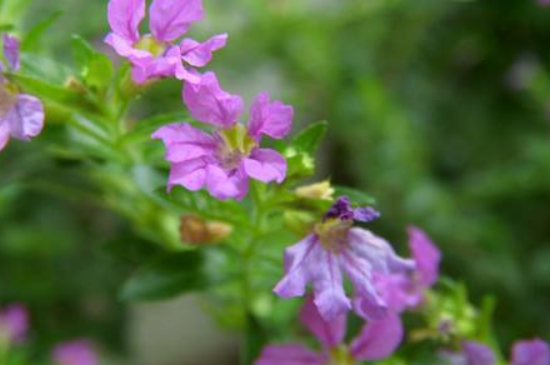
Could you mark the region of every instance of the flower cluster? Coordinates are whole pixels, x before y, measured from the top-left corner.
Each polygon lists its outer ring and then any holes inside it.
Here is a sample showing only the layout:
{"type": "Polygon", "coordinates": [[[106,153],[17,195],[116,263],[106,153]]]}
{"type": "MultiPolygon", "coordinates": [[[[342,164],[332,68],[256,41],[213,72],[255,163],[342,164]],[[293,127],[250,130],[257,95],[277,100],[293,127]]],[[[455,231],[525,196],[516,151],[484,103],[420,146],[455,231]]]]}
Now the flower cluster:
{"type": "MultiPolygon", "coordinates": [[[[308,236],[285,251],[285,275],[273,291],[284,298],[306,295],[306,285],[311,284],[313,293],[306,302],[301,319],[320,339],[326,350],[321,354],[308,353],[297,346],[268,347],[257,364],[296,363],[286,359],[294,356],[311,359],[313,363],[324,364],[336,355],[363,360],[379,358],[389,355],[399,344],[402,334],[402,325],[398,314],[406,308],[416,306],[421,302],[424,290],[436,281],[440,253],[427,237],[418,229],[410,228],[411,243],[414,259],[404,259],[398,256],[388,242],[365,229],[353,226],[355,221],[366,223],[379,218],[379,213],[370,207],[353,208],[348,198],[340,196],[308,236]],[[347,313],[351,309],[370,322],[345,355],[340,351],[347,313]],[[353,300],[346,295],[343,282],[344,272],[349,278],[354,288],[353,300]],[[325,326],[332,337],[330,341],[318,334],[325,326]],[[381,333],[390,337],[382,340],[381,333]]],[[[151,137],[162,140],[167,150],[165,158],[172,165],[168,181],[168,191],[178,184],[193,192],[206,188],[216,199],[242,199],[247,195],[250,178],[266,183],[273,182],[281,183],[286,179],[287,164],[284,157],[274,149],[261,148],[262,136],[281,139],[290,132],[293,115],[292,107],[271,99],[267,92],[260,93],[252,104],[247,125],[238,123],[244,107],[242,98],[223,90],[214,72],[202,74],[187,70],[188,77],[183,74],[183,61],[189,62],[183,55],[185,40],[178,47],[168,44],[188,29],[190,23],[202,17],[202,8],[197,1],[181,1],[155,0],[151,6],[151,35],[140,38],[136,27],[145,14],[144,1],[124,0],[111,0],[109,7],[109,19],[113,31],[106,40],[133,64],[134,81],[141,82],[151,78],[172,76],[184,80],[183,101],[194,119],[205,124],[209,129],[189,123],[175,123],[161,127],[151,137]],[[170,4],[173,11],[169,18],[160,9],[167,9],[170,4]]],[[[203,45],[205,58],[209,60],[213,49],[203,45]]]]}
{"type": "Polygon", "coordinates": [[[3,52],[6,65],[0,59],[0,151],[4,149],[11,137],[24,141],[28,141],[40,133],[44,124],[44,109],[40,100],[33,96],[21,92],[17,86],[10,82],[7,73],[19,71],[20,65],[19,39],[4,33],[3,38],[3,52]]]}

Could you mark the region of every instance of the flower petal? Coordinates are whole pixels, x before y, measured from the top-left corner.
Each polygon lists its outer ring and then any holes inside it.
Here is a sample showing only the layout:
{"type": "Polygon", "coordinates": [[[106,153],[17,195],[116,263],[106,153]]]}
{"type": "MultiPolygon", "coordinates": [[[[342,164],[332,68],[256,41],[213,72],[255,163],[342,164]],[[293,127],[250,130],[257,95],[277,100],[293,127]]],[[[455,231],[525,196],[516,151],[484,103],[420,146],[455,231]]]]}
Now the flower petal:
{"type": "Polygon", "coordinates": [[[343,286],[343,280],[340,266],[341,264],[339,255],[324,249],[320,244],[316,244],[312,251],[309,266],[309,273],[313,289],[314,297],[314,301],[322,317],[326,320],[331,320],[351,309],[351,303],[345,293],[343,286]]]}
{"type": "Polygon", "coordinates": [[[310,254],[317,243],[316,235],[310,234],[301,241],[294,245],[286,248],[284,253],[285,269],[285,275],[277,284],[273,291],[274,293],[283,298],[288,298],[305,295],[306,286],[309,281],[308,270],[307,268],[310,254]]]}
{"type": "Polygon", "coordinates": [[[69,342],[60,344],[53,350],[52,359],[57,365],[99,365],[99,361],[97,355],[92,346],[87,340],[76,340],[69,342]]]}
{"type": "Polygon", "coordinates": [[[104,42],[109,45],[121,56],[127,58],[134,64],[140,61],[149,60],[154,57],[147,51],[133,48],[131,41],[115,33],[110,33],[105,37],[104,42]]]}
{"type": "Polygon", "coordinates": [[[124,39],[131,44],[136,43],[139,39],[139,25],[145,16],[145,0],[111,0],[108,5],[108,20],[113,32],[124,39]]]}
{"type": "Polygon", "coordinates": [[[390,244],[382,238],[375,235],[370,231],[360,228],[353,228],[349,230],[348,238],[349,246],[354,255],[363,259],[370,263],[372,270],[381,273],[386,273],[405,272],[415,269],[414,261],[401,258],[396,254],[390,244]]]}
{"type": "Polygon", "coordinates": [[[8,67],[15,71],[20,68],[20,43],[18,39],[7,34],[3,34],[3,49],[4,55],[8,63],[8,67]]]}
{"type": "Polygon", "coordinates": [[[279,183],[283,182],[286,176],[287,164],[283,156],[277,151],[269,149],[255,149],[248,158],[243,159],[244,169],[247,175],[257,180],[264,182],[268,182],[275,181],[279,183]]]}
{"type": "Polygon", "coordinates": [[[190,65],[196,67],[204,67],[211,61],[213,52],[222,48],[226,45],[228,34],[224,32],[224,34],[215,35],[203,43],[198,42],[192,39],[185,38],[180,45],[183,60],[190,65]]]}
{"type": "Polygon", "coordinates": [[[150,28],[155,38],[162,41],[170,42],[181,36],[188,31],[192,23],[200,20],[204,17],[204,13],[202,4],[202,0],[154,0],[150,8],[150,28]]]}
{"type": "Polygon", "coordinates": [[[197,158],[180,163],[176,163],[172,164],[168,182],[168,190],[171,190],[174,185],[181,185],[192,191],[196,191],[202,189],[206,181],[206,170],[207,164],[203,158],[197,158]]]}
{"type": "Polygon", "coordinates": [[[5,122],[9,123],[11,136],[19,140],[28,141],[33,137],[37,136],[41,131],[44,125],[44,110],[41,101],[33,96],[25,94],[18,94],[17,101],[10,111],[5,117],[5,122]]]}
{"type": "Polygon", "coordinates": [[[300,312],[300,320],[317,338],[328,350],[337,347],[342,342],[345,335],[347,316],[346,314],[342,314],[329,321],[324,320],[321,316],[316,306],[313,301],[311,296],[308,296],[300,312]]]}
{"type": "Polygon", "coordinates": [[[130,56],[129,58],[133,65],[132,72],[133,81],[141,85],[151,79],[175,76],[181,66],[181,55],[179,47],[173,46],[167,50],[164,56],[153,58],[154,57],[142,58],[137,58],[135,54],[130,56]]]}
{"type": "Polygon", "coordinates": [[[10,137],[10,135],[9,124],[2,119],[0,119],[0,151],[2,151],[5,147],[9,141],[10,137]]]}
{"type": "Polygon", "coordinates": [[[286,345],[271,345],[264,348],[259,358],[255,361],[254,365],[321,365],[325,364],[325,357],[298,344],[288,344],[286,345]]]}
{"type": "Polygon", "coordinates": [[[207,187],[212,196],[218,199],[223,200],[234,198],[237,200],[241,200],[248,193],[248,178],[239,168],[234,171],[227,171],[216,165],[210,164],[207,168],[207,179],[206,181],[207,187]]]}
{"type": "Polygon", "coordinates": [[[221,88],[215,74],[210,71],[203,76],[198,84],[186,83],[183,90],[183,98],[193,118],[212,125],[224,128],[229,128],[236,122],[242,111],[243,102],[240,96],[230,94],[221,88]]]}
{"type": "Polygon", "coordinates": [[[175,123],[159,128],[152,136],[153,139],[161,139],[164,143],[167,149],[166,160],[175,163],[181,162],[199,157],[208,156],[212,155],[216,146],[215,140],[207,133],[199,129],[193,127],[187,123],[175,123]]]}
{"type": "Polygon", "coordinates": [[[378,294],[377,289],[374,285],[373,280],[372,266],[368,261],[349,252],[344,252],[342,255],[343,266],[351,281],[355,290],[355,295],[354,306],[358,315],[369,320],[379,319],[385,316],[387,312],[387,306],[380,295],[378,294]]]}
{"type": "Polygon", "coordinates": [[[537,339],[532,339],[534,340],[523,341],[519,341],[514,344],[512,350],[512,354],[511,365],[550,365],[550,348],[547,342],[537,339]]]}
{"type": "Polygon", "coordinates": [[[398,315],[394,314],[388,314],[384,319],[373,321],[364,326],[358,337],[352,342],[351,351],[354,358],[364,361],[369,361],[380,360],[390,356],[398,347],[402,340],[404,332],[402,322],[398,315]]]}
{"type": "Polygon", "coordinates": [[[6,331],[9,338],[12,342],[16,343],[20,342],[24,340],[29,326],[29,316],[26,308],[23,305],[15,304],[9,306],[4,310],[0,312],[0,333],[4,330],[6,331]]]}
{"type": "Polygon", "coordinates": [[[432,285],[437,281],[439,270],[439,266],[441,258],[441,254],[439,250],[422,230],[412,226],[408,228],[410,250],[411,249],[416,266],[416,271],[418,274],[420,283],[427,288],[432,285]]]}
{"type": "Polygon", "coordinates": [[[407,308],[416,307],[422,300],[423,296],[423,292],[415,287],[409,275],[398,273],[399,274],[383,275],[375,275],[375,285],[385,304],[393,311],[398,313],[401,312],[407,308]]]}
{"type": "Polygon", "coordinates": [[[270,97],[268,92],[264,91],[259,94],[256,99],[251,108],[251,117],[249,123],[249,134],[256,139],[260,138],[262,134],[266,134],[272,138],[279,139],[283,137],[290,132],[293,116],[293,108],[278,101],[270,102],[270,97]]]}
{"type": "MultiPolygon", "coordinates": [[[[467,365],[494,365],[496,362],[496,358],[492,350],[487,346],[483,344],[476,342],[471,341],[469,342],[463,342],[463,351],[465,355],[466,359],[467,365]]],[[[528,365],[533,365],[532,363],[528,365]]]]}

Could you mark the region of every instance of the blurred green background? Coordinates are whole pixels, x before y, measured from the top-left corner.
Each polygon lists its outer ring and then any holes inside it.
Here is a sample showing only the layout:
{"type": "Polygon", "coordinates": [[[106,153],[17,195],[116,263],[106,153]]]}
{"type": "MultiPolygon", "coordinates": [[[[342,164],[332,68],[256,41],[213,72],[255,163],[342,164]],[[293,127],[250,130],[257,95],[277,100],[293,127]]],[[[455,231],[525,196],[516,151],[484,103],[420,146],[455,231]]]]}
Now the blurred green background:
{"type": "MultiPolygon", "coordinates": [[[[475,304],[488,293],[498,298],[495,316],[497,334],[505,349],[514,339],[537,336],[550,339],[550,94],[549,69],[550,9],[537,4],[535,0],[483,0],[473,1],[431,0],[205,0],[206,21],[192,28],[190,35],[200,40],[219,32],[230,32],[229,46],[217,53],[209,68],[217,72],[226,89],[243,94],[249,102],[259,90],[269,89],[274,97],[295,105],[295,130],[317,120],[329,120],[329,134],[319,155],[322,164],[317,176],[364,190],[376,197],[383,218],[373,228],[404,250],[406,224],[412,223],[425,229],[444,251],[443,273],[466,282],[475,304]]],[[[0,156],[0,300],[27,302],[36,315],[33,324],[42,347],[70,336],[90,336],[114,353],[129,351],[126,334],[129,324],[126,306],[115,298],[119,287],[132,268],[132,257],[126,254],[124,262],[104,253],[114,242],[133,242],[148,248],[149,244],[132,225],[94,200],[95,191],[83,172],[86,166],[53,158],[44,153],[46,140],[30,144],[13,143],[0,156]],[[88,190],[88,197],[71,193],[73,189],[88,190]]],[[[45,57],[36,59],[37,67],[51,67],[52,73],[65,74],[44,59],[53,58],[70,66],[70,34],[78,34],[107,52],[101,38],[109,31],[105,15],[106,1],[46,0],[21,0],[24,30],[58,10],[63,12],[34,51],[45,57]]],[[[154,87],[131,110],[136,117],[181,110],[180,84],[169,80],[154,87]]]]}

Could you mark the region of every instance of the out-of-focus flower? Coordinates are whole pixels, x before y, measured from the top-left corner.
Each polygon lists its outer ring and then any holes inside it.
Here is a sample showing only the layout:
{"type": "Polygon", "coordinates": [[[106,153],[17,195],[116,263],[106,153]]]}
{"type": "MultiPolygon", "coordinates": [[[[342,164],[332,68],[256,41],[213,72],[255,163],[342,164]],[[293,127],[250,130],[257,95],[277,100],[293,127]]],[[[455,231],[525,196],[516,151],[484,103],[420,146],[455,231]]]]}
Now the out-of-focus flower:
{"type": "Polygon", "coordinates": [[[22,304],[14,304],[8,306],[2,310],[0,310],[0,338],[7,338],[10,343],[19,343],[25,340],[29,326],[29,317],[27,309],[22,304]]]}
{"type": "Polygon", "coordinates": [[[11,137],[24,141],[28,141],[40,133],[44,124],[44,110],[41,101],[35,97],[27,94],[21,93],[16,85],[12,84],[4,74],[6,72],[11,72],[19,70],[20,65],[19,48],[19,42],[17,38],[4,34],[3,37],[3,51],[4,57],[7,63],[5,66],[0,59],[0,151],[4,149],[11,137]]]}
{"type": "Polygon", "coordinates": [[[132,65],[132,77],[136,83],[141,84],[153,78],[166,77],[173,77],[190,82],[196,82],[200,81],[200,74],[193,68],[206,66],[210,62],[213,52],[225,46],[227,39],[227,34],[216,35],[202,43],[185,37],[178,45],[175,41],[185,34],[194,22],[200,21],[204,17],[204,13],[201,0],[153,0],[149,10],[149,22],[151,34],[140,35],[138,28],[146,13],[146,0],[110,0],[108,7],[108,19],[112,32],[108,34],[105,40],[118,54],[128,59],[132,65]]]}
{"type": "Polygon", "coordinates": [[[233,227],[225,223],[216,221],[208,221],[194,215],[183,215],[181,219],[180,232],[182,241],[187,244],[196,245],[219,243],[225,239],[231,234],[233,227]]]}
{"type": "Polygon", "coordinates": [[[550,364],[550,347],[547,342],[537,339],[527,340],[517,341],[512,348],[511,361],[510,365],[546,365],[550,364]]]}
{"type": "Polygon", "coordinates": [[[318,353],[298,344],[272,345],[266,346],[254,365],[352,365],[360,361],[372,361],[384,359],[392,354],[401,342],[403,335],[403,328],[400,318],[392,313],[383,319],[371,322],[365,325],[358,336],[351,341],[351,346],[346,346],[343,342],[346,331],[346,314],[341,314],[327,322],[319,313],[312,299],[308,297],[300,313],[300,320],[319,341],[322,348],[318,353]]]}
{"type": "Polygon", "coordinates": [[[90,342],[86,340],[73,340],[75,341],[66,342],[59,345],[52,351],[52,359],[55,364],[60,365],[99,365],[99,361],[96,353],[90,342]]]}
{"type": "Polygon", "coordinates": [[[242,112],[243,104],[240,96],[232,95],[221,89],[214,73],[206,73],[198,84],[186,83],[183,94],[185,102],[194,118],[218,128],[211,135],[186,123],[177,123],[162,127],[153,134],[152,138],[163,140],[168,152],[165,158],[172,164],[168,184],[169,190],[175,185],[181,185],[190,190],[195,191],[206,187],[212,196],[222,200],[232,198],[240,200],[248,193],[249,178],[268,183],[273,181],[280,183],[285,179],[287,166],[286,161],[280,153],[271,149],[259,148],[263,134],[276,139],[282,138],[290,131],[293,114],[293,108],[278,101],[271,101],[268,92],[260,92],[251,108],[251,117],[246,127],[237,121],[242,112]]]}
{"type": "Polygon", "coordinates": [[[540,5],[545,6],[550,6],[550,0],[537,0],[540,5]]]}
{"type": "MultiPolygon", "coordinates": [[[[510,365],[550,365],[550,347],[547,343],[539,339],[532,340],[526,340],[518,341],[513,345],[512,350],[510,365]]],[[[470,341],[465,341],[462,346],[462,351],[451,353],[444,353],[443,358],[451,365],[496,365],[496,357],[491,348],[481,343],[470,341]]]]}
{"type": "Polygon", "coordinates": [[[420,304],[424,296],[424,291],[433,285],[437,280],[439,272],[439,266],[441,259],[441,254],[438,248],[422,230],[412,226],[408,228],[409,241],[409,245],[416,267],[413,271],[388,275],[377,275],[375,279],[376,285],[385,301],[393,311],[400,312],[407,308],[415,307],[420,304]]]}
{"type": "Polygon", "coordinates": [[[335,190],[331,185],[329,181],[320,182],[300,187],[295,190],[296,195],[301,198],[318,199],[323,200],[327,200],[332,201],[335,190]]]}
{"type": "Polygon", "coordinates": [[[311,283],[315,302],[321,314],[326,320],[330,320],[352,308],[352,304],[344,291],[342,270],[348,275],[355,290],[354,310],[361,316],[370,320],[379,319],[387,315],[387,305],[375,286],[374,275],[387,275],[411,270],[415,267],[412,261],[398,257],[389,243],[365,229],[353,227],[353,221],[368,222],[378,218],[379,213],[371,208],[352,208],[348,198],[340,197],[326,214],[322,222],[318,223],[311,234],[298,243],[285,249],[285,275],[273,291],[281,297],[288,298],[305,295],[307,284],[311,283]]]}

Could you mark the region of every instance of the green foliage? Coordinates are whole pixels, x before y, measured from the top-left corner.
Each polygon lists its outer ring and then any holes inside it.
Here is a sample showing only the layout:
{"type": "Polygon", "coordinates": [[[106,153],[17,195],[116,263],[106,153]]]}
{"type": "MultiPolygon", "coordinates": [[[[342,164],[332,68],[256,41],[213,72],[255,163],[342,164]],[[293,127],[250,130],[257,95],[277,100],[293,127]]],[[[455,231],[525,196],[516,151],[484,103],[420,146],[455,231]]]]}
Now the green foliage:
{"type": "Polygon", "coordinates": [[[50,29],[53,24],[63,15],[63,11],[56,11],[37,24],[27,32],[22,40],[20,45],[21,51],[31,51],[36,48],[38,44],[42,39],[46,31],[50,29]]]}
{"type": "Polygon", "coordinates": [[[184,252],[164,254],[151,260],[137,270],[135,274],[131,276],[124,286],[120,295],[122,299],[135,301],[154,300],[164,299],[196,290],[205,290],[216,281],[206,268],[206,262],[203,251],[189,251],[184,252]]]}
{"type": "MultiPolygon", "coordinates": [[[[275,145],[287,157],[289,182],[278,186],[253,185],[251,197],[241,202],[215,200],[204,192],[190,192],[177,186],[168,194],[165,187],[167,172],[161,143],[149,137],[161,125],[190,119],[180,102],[180,82],[169,81],[137,86],[132,83],[128,63],[117,65],[99,50],[107,28],[103,2],[37,2],[30,8],[30,0],[0,0],[0,29],[23,34],[23,72],[7,76],[21,88],[45,101],[48,115],[47,128],[33,144],[12,143],[0,156],[0,301],[24,300],[41,318],[33,320],[38,354],[59,338],[82,333],[120,352],[126,310],[115,300],[117,291],[127,301],[164,299],[194,291],[205,293],[212,316],[226,327],[246,331],[243,363],[250,363],[268,339],[292,340],[297,302],[280,302],[267,292],[281,275],[283,249],[305,235],[329,204],[327,200],[298,198],[292,189],[306,177],[332,178],[337,195],[348,195],[357,206],[377,204],[384,216],[375,227],[393,242],[403,242],[403,227],[411,222],[426,229],[444,251],[444,273],[465,278],[473,303],[482,303],[479,310],[472,305],[463,284],[447,283],[430,294],[427,310],[412,319],[411,334],[430,334],[420,343],[407,342],[395,358],[381,362],[387,365],[428,364],[432,353],[449,341],[436,334],[441,321],[452,318],[456,326],[454,336],[482,340],[496,349],[519,337],[549,336],[550,323],[547,319],[549,279],[548,259],[550,182],[547,101],[549,95],[548,10],[537,7],[536,1],[473,2],[347,1],[310,5],[306,2],[262,2],[246,0],[208,5],[212,28],[231,33],[231,46],[217,53],[211,67],[224,76],[224,87],[241,91],[264,84],[256,75],[275,80],[280,100],[292,100],[296,113],[295,124],[310,124],[290,140],[275,145]],[[228,223],[234,230],[219,246],[184,251],[178,230],[182,213],[228,223]],[[330,120],[330,134],[319,151],[328,123],[308,123],[323,118],[330,120]],[[20,21],[27,10],[34,19],[30,28],[20,21]],[[233,12],[240,15],[238,23],[226,21],[233,12]],[[68,14],[86,14],[78,17],[61,16],[60,7],[68,14]],[[65,34],[81,33],[69,42],[65,34]]],[[[28,359],[15,357],[9,365],[24,365],[28,359]]]]}
{"type": "Polygon", "coordinates": [[[327,121],[322,121],[313,124],[298,133],[292,140],[284,152],[285,157],[288,159],[288,173],[289,177],[295,176],[300,177],[309,176],[313,174],[315,169],[315,158],[314,154],[327,130],[327,121]]]}

